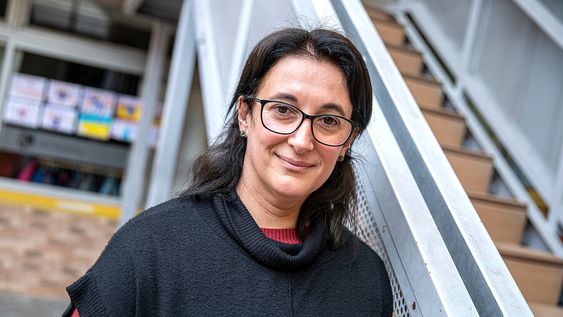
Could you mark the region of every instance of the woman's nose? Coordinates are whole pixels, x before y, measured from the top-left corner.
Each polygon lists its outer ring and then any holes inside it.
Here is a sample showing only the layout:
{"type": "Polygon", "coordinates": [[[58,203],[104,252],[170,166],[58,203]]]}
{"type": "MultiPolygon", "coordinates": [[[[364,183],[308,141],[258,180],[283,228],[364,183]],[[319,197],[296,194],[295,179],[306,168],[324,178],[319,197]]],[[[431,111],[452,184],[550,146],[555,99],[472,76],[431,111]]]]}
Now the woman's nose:
{"type": "Polygon", "coordinates": [[[314,139],[311,126],[312,122],[310,119],[305,119],[300,126],[294,133],[290,135],[288,139],[288,143],[294,148],[296,152],[300,154],[306,151],[309,151],[313,149],[315,140],[314,139]]]}

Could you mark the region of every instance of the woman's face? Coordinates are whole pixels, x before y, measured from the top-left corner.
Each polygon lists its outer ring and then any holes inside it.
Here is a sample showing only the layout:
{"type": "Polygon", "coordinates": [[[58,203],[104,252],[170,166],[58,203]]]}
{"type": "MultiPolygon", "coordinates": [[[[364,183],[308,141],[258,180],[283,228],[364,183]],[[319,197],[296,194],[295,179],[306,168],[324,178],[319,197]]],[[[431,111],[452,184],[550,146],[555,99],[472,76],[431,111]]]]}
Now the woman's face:
{"type": "MultiPolygon", "coordinates": [[[[254,192],[292,201],[305,199],[325,182],[333,171],[339,155],[344,155],[353,138],[342,146],[332,147],[324,145],[316,141],[311,132],[311,120],[305,119],[302,124],[292,135],[282,135],[271,132],[262,125],[260,118],[260,104],[249,100],[246,106],[241,96],[238,103],[239,129],[247,133],[247,144],[241,181],[254,192]],[[246,107],[251,107],[252,113],[248,112],[246,107]]],[[[309,115],[324,114],[335,114],[350,119],[352,114],[352,106],[346,85],[345,77],[339,68],[330,62],[322,61],[306,56],[287,56],[278,61],[267,73],[256,93],[257,98],[283,101],[294,105],[309,115]]]]}

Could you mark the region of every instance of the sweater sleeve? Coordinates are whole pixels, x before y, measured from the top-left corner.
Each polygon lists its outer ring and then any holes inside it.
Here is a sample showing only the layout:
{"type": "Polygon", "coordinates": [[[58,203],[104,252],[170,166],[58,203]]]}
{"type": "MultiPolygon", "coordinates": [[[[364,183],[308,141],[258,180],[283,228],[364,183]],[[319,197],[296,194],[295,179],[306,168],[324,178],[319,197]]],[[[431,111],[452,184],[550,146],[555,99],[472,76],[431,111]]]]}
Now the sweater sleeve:
{"type": "Polygon", "coordinates": [[[128,241],[132,239],[125,232],[119,231],[112,238],[93,267],[87,271],[85,275],[69,286],[67,290],[73,304],[80,313],[80,317],[101,316],[132,316],[135,312],[137,288],[138,283],[135,272],[135,266],[129,255],[130,251],[129,248],[135,244],[128,241]]]}

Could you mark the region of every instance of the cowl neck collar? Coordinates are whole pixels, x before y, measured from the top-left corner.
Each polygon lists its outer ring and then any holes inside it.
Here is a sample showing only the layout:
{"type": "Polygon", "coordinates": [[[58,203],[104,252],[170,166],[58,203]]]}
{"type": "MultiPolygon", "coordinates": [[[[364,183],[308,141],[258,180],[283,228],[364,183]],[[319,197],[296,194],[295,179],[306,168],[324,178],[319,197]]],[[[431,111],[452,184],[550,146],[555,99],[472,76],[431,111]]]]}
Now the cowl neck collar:
{"type": "Polygon", "coordinates": [[[242,202],[234,189],[218,195],[213,196],[213,203],[216,214],[216,219],[232,239],[234,239],[238,244],[243,249],[260,263],[271,268],[282,271],[298,271],[307,268],[317,257],[326,244],[326,240],[324,236],[324,228],[317,223],[312,223],[309,228],[309,231],[302,244],[288,244],[277,242],[266,237],[254,220],[242,202]]]}

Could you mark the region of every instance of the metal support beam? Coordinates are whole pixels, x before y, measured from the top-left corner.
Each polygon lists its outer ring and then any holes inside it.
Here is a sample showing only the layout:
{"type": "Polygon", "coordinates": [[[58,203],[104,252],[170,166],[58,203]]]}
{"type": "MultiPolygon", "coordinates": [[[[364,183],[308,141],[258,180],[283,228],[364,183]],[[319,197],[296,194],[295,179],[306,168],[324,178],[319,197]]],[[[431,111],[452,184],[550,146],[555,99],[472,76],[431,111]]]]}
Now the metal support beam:
{"type": "Polygon", "coordinates": [[[224,102],[225,99],[223,86],[219,69],[218,46],[216,42],[215,31],[213,23],[213,17],[209,5],[209,1],[203,0],[194,0],[195,4],[195,9],[198,19],[194,19],[197,37],[197,51],[199,72],[203,99],[206,128],[208,144],[212,144],[219,135],[224,125],[224,120],[227,108],[224,102]]]}
{"type": "Polygon", "coordinates": [[[143,0],[124,0],[122,7],[122,11],[126,14],[132,15],[136,13],[140,6],[143,0]]]}
{"type": "Polygon", "coordinates": [[[556,205],[552,207],[552,211],[550,212],[555,212],[558,223],[558,227],[563,228],[563,147],[559,156],[559,162],[558,171],[556,175],[556,179],[555,196],[552,201],[556,203],[556,205]]]}
{"type": "Polygon", "coordinates": [[[12,67],[15,59],[15,46],[13,41],[9,40],[8,41],[3,53],[0,74],[0,133],[2,133],[4,111],[4,107],[9,84],[12,75],[13,69],[12,67]]]}
{"type": "Polygon", "coordinates": [[[226,105],[230,102],[230,98],[236,88],[237,81],[240,75],[246,54],[246,48],[247,50],[249,32],[252,21],[252,17],[254,4],[254,0],[243,0],[236,39],[235,46],[231,60],[231,69],[227,83],[227,86],[225,92],[225,99],[224,104],[226,105]]]}
{"type": "MultiPolygon", "coordinates": [[[[474,47],[478,33],[477,32],[479,25],[479,21],[481,16],[482,0],[474,0],[472,4],[466,30],[466,36],[465,36],[462,48],[462,58],[463,68],[466,72],[471,71],[472,67],[471,62],[475,60],[473,54],[475,52],[474,47]]],[[[460,77],[464,79],[464,76],[460,77]]]]}
{"type": "Polygon", "coordinates": [[[118,45],[95,40],[86,39],[71,35],[63,35],[57,32],[30,28],[24,30],[18,30],[11,32],[10,37],[14,39],[17,48],[32,53],[103,68],[107,68],[135,75],[142,75],[145,64],[146,54],[142,49],[128,48],[118,45]],[[85,51],[85,47],[90,48],[85,51]]]}
{"type": "Polygon", "coordinates": [[[3,28],[4,32],[0,32],[0,36],[6,41],[2,58],[0,74],[0,133],[2,132],[4,109],[3,109],[6,99],[6,95],[9,88],[10,79],[12,75],[16,49],[16,41],[14,37],[10,35],[14,30],[20,28],[26,22],[30,12],[31,4],[31,0],[9,0],[7,7],[6,21],[7,19],[6,27],[3,28]]]}
{"type": "Polygon", "coordinates": [[[158,142],[154,160],[146,203],[146,207],[150,207],[170,198],[178,154],[182,137],[183,125],[188,106],[188,101],[192,82],[196,56],[195,45],[195,35],[193,31],[193,1],[186,0],[183,3],[177,30],[172,61],[170,69],[158,142]]]}
{"type": "Polygon", "coordinates": [[[28,20],[30,14],[31,8],[31,0],[12,0],[8,2],[6,19],[7,17],[7,23],[9,27],[14,29],[22,27],[28,20]]]}
{"type": "Polygon", "coordinates": [[[148,56],[142,86],[141,95],[142,111],[136,137],[133,141],[129,153],[127,167],[125,173],[121,205],[121,217],[120,224],[122,225],[136,214],[136,212],[142,205],[142,200],[145,184],[145,174],[150,146],[149,141],[149,137],[157,107],[158,97],[162,84],[162,78],[168,45],[171,33],[171,28],[158,22],[153,22],[148,56]]]}
{"type": "Polygon", "coordinates": [[[561,48],[563,49],[563,21],[559,20],[554,14],[553,15],[547,7],[538,0],[513,0],[555,43],[561,48]]]}

